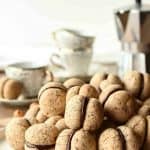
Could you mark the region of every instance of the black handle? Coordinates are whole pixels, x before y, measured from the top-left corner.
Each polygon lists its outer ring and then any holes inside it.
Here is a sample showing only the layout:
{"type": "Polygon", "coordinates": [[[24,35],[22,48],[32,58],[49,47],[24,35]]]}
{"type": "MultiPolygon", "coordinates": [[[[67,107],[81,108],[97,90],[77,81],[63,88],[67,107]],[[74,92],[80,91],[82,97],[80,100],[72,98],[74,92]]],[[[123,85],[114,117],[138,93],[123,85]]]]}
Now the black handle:
{"type": "Polygon", "coordinates": [[[136,0],[136,4],[139,6],[143,5],[142,4],[142,0],[136,0]]]}

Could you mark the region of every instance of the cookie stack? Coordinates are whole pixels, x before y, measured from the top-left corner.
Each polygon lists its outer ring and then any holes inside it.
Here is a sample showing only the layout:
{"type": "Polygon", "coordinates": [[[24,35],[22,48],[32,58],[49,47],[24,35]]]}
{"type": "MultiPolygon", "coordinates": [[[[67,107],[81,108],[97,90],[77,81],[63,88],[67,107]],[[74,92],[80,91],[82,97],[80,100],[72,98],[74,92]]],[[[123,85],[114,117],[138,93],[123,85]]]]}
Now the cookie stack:
{"type": "Polygon", "coordinates": [[[40,102],[32,104],[24,116],[20,116],[16,115],[8,124],[6,128],[6,141],[16,150],[84,150],[138,150],[142,149],[146,150],[150,150],[150,98],[150,75],[148,74],[143,74],[133,71],[126,74],[122,81],[117,75],[97,73],[97,74],[93,76],[89,84],[79,79],[75,78],[69,79],[63,83],[57,82],[49,82],[44,85],[39,92],[38,98],[40,102]]]}

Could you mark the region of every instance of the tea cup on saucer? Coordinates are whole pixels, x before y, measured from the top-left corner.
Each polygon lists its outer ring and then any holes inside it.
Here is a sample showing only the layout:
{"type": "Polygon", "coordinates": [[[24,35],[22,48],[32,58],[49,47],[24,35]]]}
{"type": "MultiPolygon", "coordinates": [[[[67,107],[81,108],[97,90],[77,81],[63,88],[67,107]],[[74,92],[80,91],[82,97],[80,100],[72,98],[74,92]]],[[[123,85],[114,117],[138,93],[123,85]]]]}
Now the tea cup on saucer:
{"type": "Polygon", "coordinates": [[[6,76],[8,77],[19,81],[22,82],[24,87],[23,96],[27,98],[32,98],[37,96],[39,90],[44,83],[46,78],[46,72],[47,66],[45,65],[40,64],[33,62],[19,62],[17,63],[11,64],[6,67],[5,70],[6,76]]]}

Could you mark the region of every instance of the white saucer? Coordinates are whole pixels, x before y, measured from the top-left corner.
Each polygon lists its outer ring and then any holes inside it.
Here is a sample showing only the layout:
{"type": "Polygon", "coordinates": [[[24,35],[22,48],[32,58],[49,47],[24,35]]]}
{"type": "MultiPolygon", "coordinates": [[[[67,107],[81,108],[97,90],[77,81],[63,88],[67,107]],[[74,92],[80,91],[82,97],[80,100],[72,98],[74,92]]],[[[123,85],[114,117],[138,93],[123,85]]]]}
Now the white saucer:
{"type": "Polygon", "coordinates": [[[15,100],[2,99],[1,97],[0,101],[0,105],[1,104],[12,106],[25,106],[29,105],[34,102],[37,102],[38,100],[34,98],[35,99],[25,99],[21,100],[13,99],[15,100]]]}

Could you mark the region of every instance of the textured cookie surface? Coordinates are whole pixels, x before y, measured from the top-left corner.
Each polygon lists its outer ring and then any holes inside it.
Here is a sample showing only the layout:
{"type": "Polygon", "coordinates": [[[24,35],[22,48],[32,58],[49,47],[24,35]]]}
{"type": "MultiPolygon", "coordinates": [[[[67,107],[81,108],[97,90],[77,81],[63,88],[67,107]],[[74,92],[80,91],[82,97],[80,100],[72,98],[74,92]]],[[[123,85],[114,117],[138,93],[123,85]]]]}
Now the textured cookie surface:
{"type": "Polygon", "coordinates": [[[57,139],[56,144],[55,150],[96,150],[96,140],[93,135],[90,134],[90,133],[83,130],[82,129],[77,131],[69,129],[65,129],[67,130],[63,130],[59,135],[57,139]]]}
{"type": "Polygon", "coordinates": [[[119,129],[122,133],[124,137],[126,146],[126,150],[139,150],[140,148],[140,144],[138,140],[136,135],[135,134],[132,129],[126,126],[120,126],[119,129]]]}
{"type": "Polygon", "coordinates": [[[132,72],[127,72],[129,73],[125,74],[124,81],[125,86],[128,91],[135,96],[138,96],[141,88],[142,81],[142,77],[140,73],[135,71],[130,71],[132,72]]]}
{"type": "Polygon", "coordinates": [[[52,83],[54,82],[46,84],[45,87],[41,87],[43,88],[41,90],[39,93],[39,102],[41,111],[48,117],[55,115],[60,115],[64,113],[66,100],[66,90],[64,86],[59,83],[52,83]],[[48,85],[48,89],[47,87],[48,85]],[[45,88],[46,87],[46,91],[45,88]]]}
{"type": "Polygon", "coordinates": [[[84,130],[88,130],[92,131],[97,129],[100,128],[101,125],[104,117],[103,110],[102,106],[101,105],[97,99],[93,98],[89,98],[79,95],[75,95],[77,96],[72,97],[68,103],[67,102],[65,113],[65,119],[66,125],[72,129],[78,129],[83,127],[84,130]]]}
{"type": "Polygon", "coordinates": [[[8,124],[6,128],[6,129],[5,133],[7,142],[11,145],[11,147],[17,150],[23,150],[24,148],[24,144],[25,140],[24,135],[25,137],[25,132],[29,126],[29,123],[27,122],[28,121],[22,118],[13,118],[8,124]]]}
{"type": "Polygon", "coordinates": [[[68,89],[75,86],[80,86],[84,84],[85,82],[80,79],[76,78],[70,78],[72,79],[68,79],[68,80],[64,82],[64,86],[68,89]]]}
{"type": "Polygon", "coordinates": [[[99,145],[98,143],[99,147],[99,150],[123,150],[123,146],[121,138],[117,130],[112,128],[108,128],[110,129],[106,129],[100,136],[99,141],[99,145]]]}
{"type": "Polygon", "coordinates": [[[25,137],[26,141],[34,145],[51,145],[55,144],[56,138],[58,135],[58,131],[56,127],[54,126],[49,127],[49,126],[43,123],[44,124],[36,124],[32,126],[29,128],[28,129],[25,134],[25,137]]]}
{"type": "Polygon", "coordinates": [[[127,92],[122,90],[123,91],[118,91],[114,93],[110,96],[109,97],[104,106],[104,110],[107,116],[109,117],[115,121],[122,123],[123,123],[130,119],[129,118],[133,116],[135,112],[135,102],[131,95],[127,92]]]}
{"type": "Polygon", "coordinates": [[[144,139],[146,135],[147,130],[147,126],[146,119],[144,117],[137,115],[135,116],[134,116],[128,121],[126,125],[131,128],[132,128],[132,129],[137,136],[139,140],[140,144],[141,147],[144,141],[144,139]]]}

